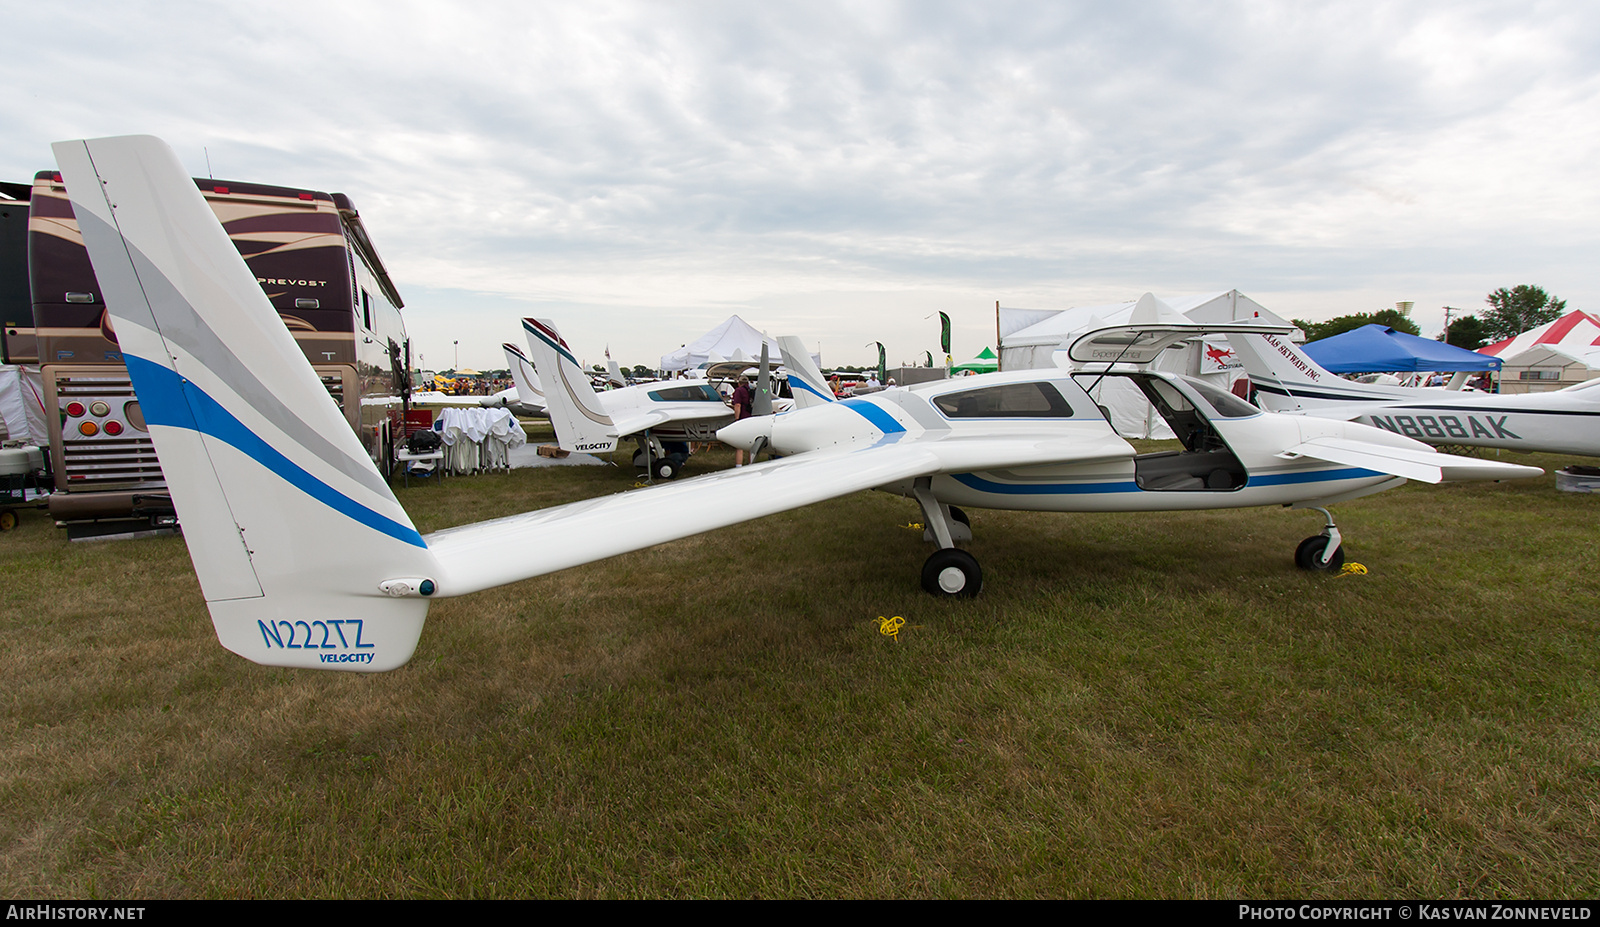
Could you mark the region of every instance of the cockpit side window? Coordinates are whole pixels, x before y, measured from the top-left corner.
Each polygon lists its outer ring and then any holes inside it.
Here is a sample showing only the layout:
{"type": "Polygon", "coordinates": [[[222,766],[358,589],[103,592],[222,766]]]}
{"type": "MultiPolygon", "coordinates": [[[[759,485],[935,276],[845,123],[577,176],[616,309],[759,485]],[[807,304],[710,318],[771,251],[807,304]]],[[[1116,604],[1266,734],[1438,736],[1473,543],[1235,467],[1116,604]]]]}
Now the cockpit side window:
{"type": "Polygon", "coordinates": [[[673,387],[649,391],[648,395],[651,400],[662,402],[695,401],[720,401],[719,397],[708,386],[701,385],[673,387]]]}
{"type": "Polygon", "coordinates": [[[1009,384],[935,396],[932,401],[945,416],[951,418],[1064,418],[1073,416],[1073,408],[1053,385],[1038,381],[1009,384]]]}

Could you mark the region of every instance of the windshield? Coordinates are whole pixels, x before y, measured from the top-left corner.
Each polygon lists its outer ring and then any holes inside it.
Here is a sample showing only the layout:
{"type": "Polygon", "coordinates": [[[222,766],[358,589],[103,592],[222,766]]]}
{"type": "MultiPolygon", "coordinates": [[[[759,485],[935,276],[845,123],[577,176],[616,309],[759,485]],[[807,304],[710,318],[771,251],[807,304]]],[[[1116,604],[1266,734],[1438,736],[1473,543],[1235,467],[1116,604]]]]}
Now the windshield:
{"type": "Polygon", "coordinates": [[[1183,382],[1206,400],[1220,417],[1229,418],[1241,418],[1260,414],[1261,410],[1231,393],[1203,381],[1186,377],[1183,382]]]}

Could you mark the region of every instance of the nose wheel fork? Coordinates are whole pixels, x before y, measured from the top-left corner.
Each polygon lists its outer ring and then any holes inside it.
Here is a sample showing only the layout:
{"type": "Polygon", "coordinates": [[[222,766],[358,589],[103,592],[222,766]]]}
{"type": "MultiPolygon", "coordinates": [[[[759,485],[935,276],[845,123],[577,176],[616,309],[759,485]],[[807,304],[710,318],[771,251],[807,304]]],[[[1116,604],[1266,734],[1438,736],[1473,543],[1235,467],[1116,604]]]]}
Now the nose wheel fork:
{"type": "Polygon", "coordinates": [[[1295,552],[1295,562],[1298,567],[1305,570],[1328,571],[1336,571],[1342,568],[1345,558],[1341,542],[1341,535],[1330,512],[1323,507],[1307,506],[1315,511],[1322,512],[1326,521],[1322,534],[1306,538],[1298,545],[1295,552]]]}
{"type": "Polygon", "coordinates": [[[926,560],[921,573],[921,584],[928,593],[945,598],[972,597],[978,595],[982,587],[982,571],[975,557],[954,547],[956,540],[970,540],[972,536],[969,522],[964,512],[939,502],[931,492],[931,478],[923,477],[914,482],[914,494],[922,510],[926,527],[925,537],[936,542],[941,548],[926,560]]]}

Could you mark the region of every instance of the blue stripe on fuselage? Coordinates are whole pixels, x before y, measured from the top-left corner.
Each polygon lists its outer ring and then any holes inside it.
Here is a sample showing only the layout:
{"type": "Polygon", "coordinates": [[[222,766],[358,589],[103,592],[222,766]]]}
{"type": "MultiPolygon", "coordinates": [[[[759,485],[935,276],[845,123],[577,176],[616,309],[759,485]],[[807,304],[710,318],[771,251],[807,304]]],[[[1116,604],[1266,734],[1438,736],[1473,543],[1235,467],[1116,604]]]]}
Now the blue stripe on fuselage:
{"type": "Polygon", "coordinates": [[[125,361],[135,388],[146,423],[187,429],[214,437],[232,446],[297,488],[333,509],[375,530],[415,546],[426,548],[426,544],[412,526],[399,523],[364,506],[320,480],[290,460],[253,432],[201,389],[166,367],[132,355],[125,355],[125,361]]]}
{"type": "Polygon", "coordinates": [[[866,419],[881,432],[887,435],[899,432],[904,432],[905,428],[897,421],[882,407],[863,399],[846,399],[839,404],[849,408],[866,419]]]}
{"type": "Polygon", "coordinates": [[[1262,486],[1281,485],[1338,480],[1390,476],[1394,475],[1361,468],[1342,468],[1330,470],[1320,470],[1257,476],[1250,475],[1247,486],[1262,486]]]}
{"type": "Polygon", "coordinates": [[[952,474],[953,479],[971,488],[990,493],[1012,495],[1121,493],[1141,491],[1135,482],[1128,481],[1093,483],[1037,483],[1023,484],[1001,483],[986,480],[973,474],[952,474]]]}
{"type": "MultiPolygon", "coordinates": [[[[964,485],[980,491],[1006,495],[1083,494],[1142,492],[1165,492],[1156,490],[1142,490],[1135,482],[1125,481],[1094,483],[1000,483],[984,479],[974,474],[952,474],[952,478],[964,485]]],[[[1246,487],[1256,487],[1388,476],[1380,472],[1357,468],[1332,469],[1257,476],[1250,475],[1246,487]]]]}

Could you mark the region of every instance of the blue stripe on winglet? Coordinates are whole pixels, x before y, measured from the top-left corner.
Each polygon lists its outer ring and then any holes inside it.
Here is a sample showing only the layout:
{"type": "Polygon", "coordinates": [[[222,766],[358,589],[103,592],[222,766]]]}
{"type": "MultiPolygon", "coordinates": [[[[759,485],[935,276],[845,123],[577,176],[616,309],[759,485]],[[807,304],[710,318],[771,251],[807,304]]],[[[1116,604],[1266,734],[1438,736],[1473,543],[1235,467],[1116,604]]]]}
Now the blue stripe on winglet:
{"type": "Polygon", "coordinates": [[[821,392],[799,376],[791,376],[789,382],[791,389],[798,388],[824,399],[829,402],[837,402],[837,398],[830,393],[821,392]]]}
{"type": "Polygon", "coordinates": [[[427,545],[413,527],[395,521],[359,503],[320,480],[287,458],[252,431],[201,389],[162,365],[131,355],[124,356],[146,423],[187,429],[214,437],[234,447],[297,488],[333,509],[379,532],[424,549],[427,545]]]}

